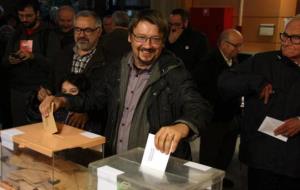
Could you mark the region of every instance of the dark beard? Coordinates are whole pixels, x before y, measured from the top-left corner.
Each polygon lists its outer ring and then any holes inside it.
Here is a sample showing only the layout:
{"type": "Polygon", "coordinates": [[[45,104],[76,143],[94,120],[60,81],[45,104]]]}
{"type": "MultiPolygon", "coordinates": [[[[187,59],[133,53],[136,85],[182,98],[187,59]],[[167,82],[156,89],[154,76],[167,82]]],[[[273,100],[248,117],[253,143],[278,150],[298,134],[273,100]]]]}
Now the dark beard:
{"type": "Polygon", "coordinates": [[[36,24],[37,22],[37,18],[34,22],[30,23],[23,23],[21,24],[25,27],[24,28],[28,29],[32,29],[36,24]]]}

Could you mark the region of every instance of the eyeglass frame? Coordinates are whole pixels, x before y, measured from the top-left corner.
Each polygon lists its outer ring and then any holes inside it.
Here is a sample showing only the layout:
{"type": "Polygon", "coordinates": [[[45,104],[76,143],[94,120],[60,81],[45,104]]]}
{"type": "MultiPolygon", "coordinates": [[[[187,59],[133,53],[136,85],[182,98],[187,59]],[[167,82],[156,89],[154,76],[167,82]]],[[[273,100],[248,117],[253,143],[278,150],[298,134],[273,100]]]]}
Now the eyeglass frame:
{"type": "Polygon", "coordinates": [[[74,32],[80,34],[82,32],[84,33],[82,34],[89,35],[90,35],[98,29],[101,27],[90,28],[88,27],[86,28],[74,27],[74,32]]]}
{"type": "Polygon", "coordinates": [[[235,48],[237,48],[237,49],[242,47],[244,45],[242,44],[235,44],[227,40],[224,41],[229,44],[235,48]]]}
{"type": "Polygon", "coordinates": [[[149,37],[142,35],[137,35],[132,32],[131,34],[132,34],[135,41],[140,43],[144,43],[143,44],[147,42],[149,39],[150,41],[150,42],[156,45],[160,44],[163,40],[163,38],[157,36],[153,36],[149,37]],[[158,40],[160,41],[157,41],[158,40]]]}
{"type": "Polygon", "coordinates": [[[285,32],[281,32],[279,36],[282,43],[283,42],[284,42],[288,40],[288,38],[290,42],[295,45],[300,45],[300,35],[290,35],[285,32]],[[295,37],[296,37],[299,39],[299,43],[295,43],[294,40],[295,42],[295,37]],[[286,39],[285,40],[283,39],[283,35],[286,39]]]}

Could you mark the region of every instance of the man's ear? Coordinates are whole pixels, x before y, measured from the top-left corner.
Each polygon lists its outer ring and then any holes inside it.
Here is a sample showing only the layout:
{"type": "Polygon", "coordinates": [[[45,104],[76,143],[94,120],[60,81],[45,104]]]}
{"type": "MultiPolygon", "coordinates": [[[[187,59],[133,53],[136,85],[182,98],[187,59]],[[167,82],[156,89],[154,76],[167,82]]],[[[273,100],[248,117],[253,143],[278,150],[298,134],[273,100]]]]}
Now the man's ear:
{"type": "Polygon", "coordinates": [[[187,19],[183,24],[185,29],[186,27],[187,29],[189,22],[187,19]]]}
{"type": "Polygon", "coordinates": [[[128,34],[128,42],[131,43],[131,36],[132,35],[128,34]]]}

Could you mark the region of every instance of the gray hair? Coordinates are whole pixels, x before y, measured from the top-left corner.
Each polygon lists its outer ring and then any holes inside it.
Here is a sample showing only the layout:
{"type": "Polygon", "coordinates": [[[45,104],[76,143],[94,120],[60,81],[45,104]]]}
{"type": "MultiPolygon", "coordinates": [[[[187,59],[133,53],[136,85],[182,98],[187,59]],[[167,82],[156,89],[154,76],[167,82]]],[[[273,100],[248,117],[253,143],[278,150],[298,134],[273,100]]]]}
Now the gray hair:
{"type": "Polygon", "coordinates": [[[80,17],[89,17],[93,18],[96,22],[96,26],[102,28],[102,22],[100,18],[95,12],[87,10],[83,10],[83,11],[78,12],[75,17],[74,20],[74,24],[76,20],[80,17]]]}
{"type": "Polygon", "coordinates": [[[129,22],[129,18],[126,12],[124,11],[115,11],[112,15],[112,21],[114,22],[116,26],[127,27],[128,27],[129,22]]]}

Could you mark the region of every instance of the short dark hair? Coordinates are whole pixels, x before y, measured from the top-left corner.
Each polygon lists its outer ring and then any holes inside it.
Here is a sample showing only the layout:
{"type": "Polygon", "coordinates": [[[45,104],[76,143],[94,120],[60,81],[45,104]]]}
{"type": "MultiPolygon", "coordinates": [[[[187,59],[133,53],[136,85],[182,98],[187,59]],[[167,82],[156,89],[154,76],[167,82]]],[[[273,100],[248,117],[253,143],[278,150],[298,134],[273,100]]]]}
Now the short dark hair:
{"type": "Polygon", "coordinates": [[[69,74],[64,76],[60,82],[59,85],[59,89],[61,89],[63,83],[67,81],[77,87],[80,92],[84,92],[90,89],[91,85],[89,80],[86,76],[85,74],[79,74],[71,73],[69,74]]]}
{"type": "Polygon", "coordinates": [[[142,21],[146,21],[157,26],[159,30],[159,32],[163,34],[163,38],[164,40],[167,38],[168,34],[168,25],[166,21],[166,19],[164,19],[162,15],[159,11],[151,9],[145,9],[147,10],[143,10],[136,14],[136,15],[131,21],[128,28],[129,34],[132,34],[134,29],[138,24],[138,23],[142,21]]]}
{"type": "Polygon", "coordinates": [[[40,10],[40,5],[38,1],[39,0],[18,0],[17,3],[17,11],[21,11],[25,9],[27,7],[32,7],[35,12],[41,11],[40,10]]]}
{"type": "Polygon", "coordinates": [[[187,10],[180,8],[176,9],[173,9],[170,14],[173,15],[180,15],[182,19],[183,23],[184,22],[189,20],[189,14],[187,10]]]}

